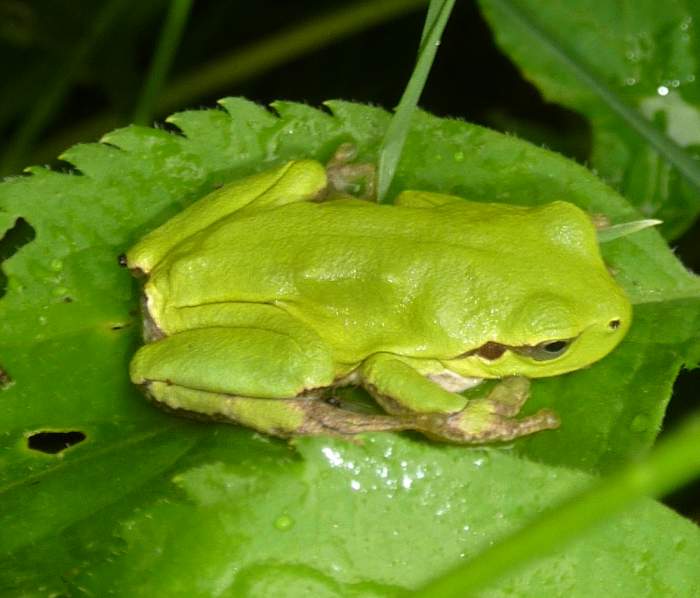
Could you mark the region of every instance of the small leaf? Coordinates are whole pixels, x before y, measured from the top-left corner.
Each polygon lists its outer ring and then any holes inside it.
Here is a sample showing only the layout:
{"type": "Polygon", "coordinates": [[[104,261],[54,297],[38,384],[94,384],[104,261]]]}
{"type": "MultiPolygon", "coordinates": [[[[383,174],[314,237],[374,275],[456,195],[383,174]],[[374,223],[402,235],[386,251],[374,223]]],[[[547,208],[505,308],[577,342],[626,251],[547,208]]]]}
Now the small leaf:
{"type": "Polygon", "coordinates": [[[697,57],[700,47],[697,29],[700,13],[697,2],[690,0],[672,0],[662,3],[651,0],[564,2],[540,2],[536,0],[480,0],[481,7],[496,35],[497,41],[548,99],[580,112],[590,120],[593,130],[592,166],[648,217],[661,219],[663,233],[673,239],[688,228],[700,211],[700,166],[697,153],[700,142],[700,76],[697,57]]]}

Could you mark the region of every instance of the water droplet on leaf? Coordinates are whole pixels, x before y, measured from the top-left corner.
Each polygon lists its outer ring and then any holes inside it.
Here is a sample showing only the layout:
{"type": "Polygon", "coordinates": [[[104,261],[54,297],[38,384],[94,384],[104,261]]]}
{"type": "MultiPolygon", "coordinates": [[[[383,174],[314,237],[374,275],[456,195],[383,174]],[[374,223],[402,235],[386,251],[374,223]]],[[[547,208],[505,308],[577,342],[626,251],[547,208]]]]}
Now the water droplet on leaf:
{"type": "Polygon", "coordinates": [[[278,517],[277,518],[274,523],[275,528],[281,531],[287,531],[293,527],[295,523],[293,518],[287,514],[283,514],[278,517]]]}
{"type": "Polygon", "coordinates": [[[637,432],[643,432],[649,429],[650,422],[648,417],[640,414],[633,419],[631,423],[631,427],[632,431],[637,432]]]}

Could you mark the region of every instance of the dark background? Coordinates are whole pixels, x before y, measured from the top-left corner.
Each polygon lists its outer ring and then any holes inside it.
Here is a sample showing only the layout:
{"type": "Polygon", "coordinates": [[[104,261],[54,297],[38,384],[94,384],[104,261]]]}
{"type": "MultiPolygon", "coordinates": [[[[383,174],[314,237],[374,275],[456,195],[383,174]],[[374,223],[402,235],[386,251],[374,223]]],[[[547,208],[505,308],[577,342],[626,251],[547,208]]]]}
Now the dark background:
{"type": "MultiPolygon", "coordinates": [[[[167,1],[105,0],[0,0],[0,135],[4,160],[0,174],[18,173],[27,164],[48,163],[58,168],[69,168],[54,157],[76,141],[94,141],[111,128],[129,123],[168,7],[167,1]],[[16,137],[38,113],[42,118],[24,149],[17,146],[16,137]],[[113,12],[99,32],[100,13],[112,5],[113,12]]],[[[513,132],[533,142],[543,144],[585,164],[590,148],[590,132],[586,121],[578,115],[545,101],[495,45],[490,32],[473,1],[457,0],[420,104],[423,108],[438,115],[458,117],[503,131],[513,132]]],[[[407,14],[339,40],[330,40],[321,48],[230,85],[199,94],[174,109],[211,106],[222,96],[240,95],[264,104],[280,98],[319,106],[323,100],[337,98],[394,107],[411,72],[425,13],[420,7],[407,14]]],[[[349,0],[261,0],[243,3],[231,0],[195,0],[171,72],[171,81],[202,68],[218,58],[314,18],[353,5],[349,0]]],[[[670,428],[697,404],[700,375],[696,371],[681,373],[666,418],[670,428]]],[[[700,271],[700,229],[697,225],[673,246],[687,267],[700,271]]],[[[669,505],[700,521],[700,483],[667,498],[669,505]]]]}

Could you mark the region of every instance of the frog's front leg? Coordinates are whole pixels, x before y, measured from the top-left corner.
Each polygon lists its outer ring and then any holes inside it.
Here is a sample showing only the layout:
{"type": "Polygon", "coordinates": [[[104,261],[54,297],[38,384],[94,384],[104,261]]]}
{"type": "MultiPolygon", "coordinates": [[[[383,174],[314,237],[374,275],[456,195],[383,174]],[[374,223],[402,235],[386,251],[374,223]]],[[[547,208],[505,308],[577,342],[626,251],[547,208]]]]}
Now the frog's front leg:
{"type": "Polygon", "coordinates": [[[370,200],[376,199],[375,195],[376,185],[376,166],[372,163],[354,163],[357,153],[357,147],[351,143],[342,143],[326,165],[326,171],[331,189],[341,193],[370,200]]]}
{"type": "Polygon", "coordinates": [[[520,419],[514,419],[529,396],[529,382],[526,378],[518,377],[507,378],[495,387],[487,397],[469,401],[460,395],[445,390],[422,375],[408,364],[387,354],[378,354],[366,361],[361,370],[364,386],[389,413],[401,414],[403,419],[412,421],[411,427],[431,437],[458,443],[475,444],[496,441],[505,441],[546,429],[558,428],[559,418],[550,410],[542,410],[534,415],[520,419]]]}

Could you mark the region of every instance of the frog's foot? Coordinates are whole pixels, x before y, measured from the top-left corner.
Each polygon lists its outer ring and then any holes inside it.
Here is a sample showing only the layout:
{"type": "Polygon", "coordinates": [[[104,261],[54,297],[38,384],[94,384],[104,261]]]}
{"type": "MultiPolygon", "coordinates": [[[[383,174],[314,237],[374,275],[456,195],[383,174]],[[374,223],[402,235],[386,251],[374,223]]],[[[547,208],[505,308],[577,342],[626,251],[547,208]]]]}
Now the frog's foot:
{"type": "Polygon", "coordinates": [[[505,379],[492,390],[489,395],[483,398],[471,400],[462,411],[449,414],[431,414],[423,416],[424,420],[418,428],[428,436],[457,443],[474,444],[498,441],[506,441],[547,429],[556,429],[559,425],[559,418],[553,411],[544,409],[531,416],[520,419],[514,419],[529,396],[529,381],[522,377],[513,377],[505,379]]]}
{"type": "Polygon", "coordinates": [[[350,143],[343,143],[338,148],[326,166],[327,177],[332,191],[351,195],[365,199],[375,199],[376,167],[371,163],[352,163],[357,153],[356,147],[350,143]]]}

